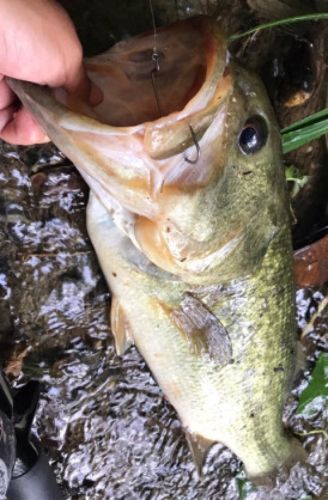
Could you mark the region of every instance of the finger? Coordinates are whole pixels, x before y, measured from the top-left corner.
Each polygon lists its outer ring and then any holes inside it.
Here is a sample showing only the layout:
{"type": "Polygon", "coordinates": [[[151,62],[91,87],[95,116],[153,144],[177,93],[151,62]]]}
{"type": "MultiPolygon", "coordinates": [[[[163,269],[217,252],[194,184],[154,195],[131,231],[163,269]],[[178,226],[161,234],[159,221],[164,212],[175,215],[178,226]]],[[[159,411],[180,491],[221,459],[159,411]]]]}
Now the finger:
{"type": "Polygon", "coordinates": [[[70,94],[73,94],[82,99],[88,99],[90,91],[91,83],[87,76],[83,66],[80,66],[78,70],[74,74],[68,75],[64,87],[70,94]]]}
{"type": "Polygon", "coordinates": [[[6,79],[0,79],[0,110],[7,108],[10,104],[14,102],[16,98],[14,94],[7,84],[5,80],[6,79]]]}
{"type": "Polygon", "coordinates": [[[2,138],[2,132],[4,131],[8,124],[12,120],[14,115],[16,111],[16,106],[12,105],[11,105],[6,108],[0,110],[0,138],[2,138]]]}
{"type": "Polygon", "coordinates": [[[26,108],[21,108],[18,112],[12,114],[11,119],[7,123],[0,133],[0,138],[7,142],[14,144],[25,145],[44,143],[49,141],[49,139],[26,108]]]}
{"type": "Polygon", "coordinates": [[[69,79],[64,86],[67,91],[71,94],[73,94],[80,99],[88,102],[94,106],[100,103],[103,99],[103,94],[100,88],[95,85],[87,76],[84,66],[82,65],[74,76],[69,79]]]}

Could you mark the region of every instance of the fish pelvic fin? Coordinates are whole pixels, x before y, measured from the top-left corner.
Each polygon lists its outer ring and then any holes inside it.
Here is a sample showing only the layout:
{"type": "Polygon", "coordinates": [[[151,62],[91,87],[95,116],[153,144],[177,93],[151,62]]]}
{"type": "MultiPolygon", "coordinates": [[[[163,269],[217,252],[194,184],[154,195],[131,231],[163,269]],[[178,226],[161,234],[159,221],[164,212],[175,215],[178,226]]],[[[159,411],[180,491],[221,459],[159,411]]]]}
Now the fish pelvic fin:
{"type": "Polygon", "coordinates": [[[202,479],[203,477],[203,466],[208,452],[210,448],[215,442],[197,434],[185,430],[185,434],[189,448],[191,452],[193,459],[199,478],[202,479]]]}
{"type": "Polygon", "coordinates": [[[111,330],[114,336],[115,342],[115,346],[117,355],[121,356],[130,346],[134,344],[131,327],[127,319],[124,311],[115,295],[113,294],[110,314],[110,318],[111,330]]]}

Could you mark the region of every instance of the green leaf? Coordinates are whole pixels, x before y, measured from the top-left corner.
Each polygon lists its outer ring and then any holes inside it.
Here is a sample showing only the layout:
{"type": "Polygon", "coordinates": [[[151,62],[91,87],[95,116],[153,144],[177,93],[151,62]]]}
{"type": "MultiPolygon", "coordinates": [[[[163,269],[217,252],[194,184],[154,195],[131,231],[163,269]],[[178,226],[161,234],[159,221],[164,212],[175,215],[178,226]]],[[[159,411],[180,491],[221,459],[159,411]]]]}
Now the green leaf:
{"type": "Polygon", "coordinates": [[[238,500],[246,500],[249,493],[256,491],[256,488],[253,483],[250,482],[248,478],[244,469],[241,469],[238,473],[235,478],[236,479],[239,495],[238,500]]]}
{"type": "MultiPolygon", "coordinates": [[[[290,152],[328,133],[328,118],[327,118],[311,124],[300,128],[294,128],[291,130],[286,132],[282,132],[282,141],[283,151],[285,154],[290,152]]],[[[310,119],[312,115],[310,115],[307,119],[310,119]]]]}
{"type": "Polygon", "coordinates": [[[321,410],[328,406],[328,354],[323,352],[318,359],[311,376],[309,384],[300,395],[299,401],[296,413],[308,418],[315,416],[321,410]]]}
{"type": "Polygon", "coordinates": [[[309,178],[309,176],[305,175],[302,174],[298,168],[293,165],[291,165],[285,168],[285,176],[287,181],[291,181],[297,183],[300,187],[304,187],[304,186],[307,182],[309,178]]]}
{"type": "Polygon", "coordinates": [[[291,165],[286,167],[285,172],[285,177],[287,181],[292,183],[292,187],[290,191],[290,195],[292,198],[296,196],[301,189],[305,186],[309,179],[309,175],[303,175],[298,168],[293,165],[291,165]]]}
{"type": "Polygon", "coordinates": [[[229,41],[233,41],[252,34],[264,29],[272,28],[278,26],[300,22],[315,20],[319,20],[328,19],[328,13],[314,13],[282,19],[269,22],[258,25],[244,32],[235,34],[229,37],[229,41]]]}
{"type": "Polygon", "coordinates": [[[290,131],[301,128],[305,125],[307,125],[321,121],[322,118],[328,118],[328,108],[326,108],[310,115],[301,120],[297,121],[285,128],[281,130],[282,135],[283,134],[290,131]]]}

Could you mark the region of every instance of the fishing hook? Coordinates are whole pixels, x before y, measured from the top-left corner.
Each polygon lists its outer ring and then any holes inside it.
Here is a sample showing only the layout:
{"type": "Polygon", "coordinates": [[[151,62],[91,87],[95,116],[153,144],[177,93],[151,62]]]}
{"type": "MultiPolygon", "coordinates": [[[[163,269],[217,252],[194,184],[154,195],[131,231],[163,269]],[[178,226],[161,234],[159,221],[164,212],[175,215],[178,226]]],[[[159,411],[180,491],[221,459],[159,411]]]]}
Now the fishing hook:
{"type": "Polygon", "coordinates": [[[184,156],[184,160],[189,163],[192,164],[196,164],[199,160],[201,152],[201,149],[198,140],[194,131],[193,127],[189,124],[189,128],[195,148],[196,148],[196,157],[193,159],[188,158],[188,157],[185,153],[184,156]]]}

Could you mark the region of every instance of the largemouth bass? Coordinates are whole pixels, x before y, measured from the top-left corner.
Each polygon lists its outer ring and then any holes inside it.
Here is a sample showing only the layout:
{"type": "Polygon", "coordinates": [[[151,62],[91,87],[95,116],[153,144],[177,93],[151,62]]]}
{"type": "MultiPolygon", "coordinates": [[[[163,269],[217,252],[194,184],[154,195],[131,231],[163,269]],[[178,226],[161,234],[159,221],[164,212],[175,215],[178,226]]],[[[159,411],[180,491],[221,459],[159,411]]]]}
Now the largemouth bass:
{"type": "Polygon", "coordinates": [[[256,77],[230,60],[225,39],[217,23],[208,18],[198,17],[158,30],[154,47],[154,34],[147,34],[119,43],[104,54],[85,61],[89,76],[104,92],[104,102],[93,108],[60,90],[54,91],[25,82],[11,81],[12,88],[40,122],[51,139],[75,164],[91,188],[87,214],[88,231],[112,294],[111,325],[119,355],[133,342],[148,364],[154,376],[179,415],[196,461],[200,464],[208,447],[216,441],[225,444],[243,461],[250,476],[257,477],[267,474],[288,460],[293,447],[282,426],[282,410],[291,379],[295,354],[295,320],[289,211],[282,162],[279,130],[263,86],[256,77]]]}

